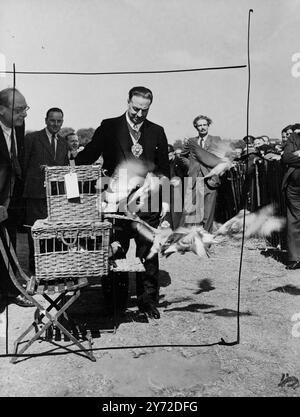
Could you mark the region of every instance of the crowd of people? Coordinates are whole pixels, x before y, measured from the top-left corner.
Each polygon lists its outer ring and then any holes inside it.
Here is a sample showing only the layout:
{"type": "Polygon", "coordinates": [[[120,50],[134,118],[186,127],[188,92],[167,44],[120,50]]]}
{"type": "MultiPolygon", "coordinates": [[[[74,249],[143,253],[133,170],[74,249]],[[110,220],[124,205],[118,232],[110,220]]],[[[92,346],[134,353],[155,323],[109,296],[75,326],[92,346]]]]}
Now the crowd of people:
{"type": "MultiPolygon", "coordinates": [[[[282,130],[282,142],[272,146],[267,136],[256,137],[248,136],[243,139],[241,146],[225,146],[220,136],[213,136],[209,132],[212,121],[210,117],[202,114],[194,118],[193,123],[197,135],[184,141],[182,149],[176,149],[168,143],[164,128],[146,119],[154,98],[152,92],[147,87],[137,86],[129,91],[126,111],[120,116],[103,120],[86,146],[80,146],[78,137],[75,132],[68,133],[63,139],[60,135],[64,114],[60,108],[50,108],[45,115],[45,128],[25,135],[25,119],[29,109],[25,97],[16,89],[8,88],[0,92],[0,204],[7,209],[8,217],[5,223],[13,245],[16,246],[16,232],[20,225],[32,226],[36,220],[47,218],[47,208],[43,166],[86,165],[96,163],[101,157],[106,175],[111,176],[123,161],[136,160],[141,161],[149,172],[171,179],[171,193],[167,197],[161,192],[158,211],[141,211],[138,216],[151,226],[157,228],[164,219],[175,229],[184,225],[199,225],[209,232],[213,230],[219,191],[222,187],[223,179],[220,174],[215,174],[214,168],[227,161],[229,167],[247,162],[247,172],[242,191],[241,206],[245,205],[249,196],[251,178],[258,161],[277,161],[284,167],[285,173],[282,185],[286,198],[287,235],[289,259],[287,269],[300,269],[300,124],[289,125],[282,130]]],[[[158,276],[159,270],[158,254],[148,259],[151,243],[141,235],[137,235],[129,223],[119,220],[115,238],[121,245],[116,256],[125,257],[129,247],[130,240],[134,237],[136,244],[136,255],[143,263],[145,271],[137,281],[137,303],[140,314],[156,319],[161,317],[157,307],[159,294],[158,276]]],[[[0,258],[0,297],[24,307],[33,306],[31,302],[18,293],[10,281],[4,261],[0,258]]],[[[128,289],[128,275],[124,274],[116,281],[119,309],[125,309],[128,289]]],[[[107,309],[111,310],[113,291],[110,285],[112,281],[109,276],[102,280],[107,309]]],[[[29,269],[35,273],[33,242],[29,231],[29,269]]]]}

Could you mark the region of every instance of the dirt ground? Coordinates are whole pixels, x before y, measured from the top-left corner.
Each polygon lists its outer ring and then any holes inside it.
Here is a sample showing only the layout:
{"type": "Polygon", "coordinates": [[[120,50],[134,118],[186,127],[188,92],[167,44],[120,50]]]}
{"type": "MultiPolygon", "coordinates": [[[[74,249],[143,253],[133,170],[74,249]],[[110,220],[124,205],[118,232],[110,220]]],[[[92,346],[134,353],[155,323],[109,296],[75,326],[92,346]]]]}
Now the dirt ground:
{"type": "MultiPolygon", "coordinates": [[[[300,387],[278,386],[283,372],[300,379],[300,332],[292,318],[300,320],[300,271],[287,271],[282,263],[259,253],[266,246],[263,240],[253,239],[246,242],[244,252],[241,285],[240,343],[230,346],[217,344],[222,338],[227,342],[234,342],[237,338],[237,289],[240,249],[240,242],[227,239],[215,246],[209,259],[199,260],[194,254],[173,255],[167,259],[161,259],[160,320],[136,321],[135,282],[133,274],[130,281],[130,296],[127,315],[120,317],[115,334],[111,330],[114,323],[104,316],[101,289],[99,285],[84,292],[72,310],[75,319],[82,320],[93,332],[95,363],[78,353],[70,352],[74,347],[69,341],[56,342],[56,346],[46,341],[37,341],[29,348],[28,353],[45,353],[45,356],[22,358],[15,364],[10,364],[10,358],[0,357],[0,397],[102,397],[143,396],[150,397],[257,396],[300,396],[300,387]],[[59,348],[59,343],[70,348],[69,352],[59,348]]],[[[9,353],[13,351],[13,342],[26,326],[30,325],[34,309],[10,305],[8,309],[9,331],[9,353]]],[[[19,256],[25,271],[27,255],[25,234],[19,236],[19,256]]],[[[5,340],[2,336],[0,340],[0,353],[5,355],[5,340]]]]}

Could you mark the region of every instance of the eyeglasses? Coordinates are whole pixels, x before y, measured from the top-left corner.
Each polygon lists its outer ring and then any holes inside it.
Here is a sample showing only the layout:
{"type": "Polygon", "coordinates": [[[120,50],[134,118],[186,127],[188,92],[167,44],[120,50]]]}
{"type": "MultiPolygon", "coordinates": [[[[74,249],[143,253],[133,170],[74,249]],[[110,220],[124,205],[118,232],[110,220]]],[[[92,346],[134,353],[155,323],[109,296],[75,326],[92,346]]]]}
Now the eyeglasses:
{"type": "Polygon", "coordinates": [[[17,107],[13,109],[11,107],[5,106],[6,107],[11,110],[14,110],[12,111],[16,114],[20,114],[28,111],[30,108],[29,106],[23,107],[17,107]]]}

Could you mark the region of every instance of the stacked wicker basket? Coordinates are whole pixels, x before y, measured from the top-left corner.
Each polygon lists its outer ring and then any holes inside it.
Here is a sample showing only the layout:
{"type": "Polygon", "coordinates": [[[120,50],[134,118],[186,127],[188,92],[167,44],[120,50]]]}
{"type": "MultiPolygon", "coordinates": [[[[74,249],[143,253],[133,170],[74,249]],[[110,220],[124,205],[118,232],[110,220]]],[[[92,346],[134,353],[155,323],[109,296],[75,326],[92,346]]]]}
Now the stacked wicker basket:
{"type": "Polygon", "coordinates": [[[48,218],[43,220],[37,220],[32,228],[32,235],[34,243],[36,278],[50,281],[62,278],[71,278],[92,277],[106,275],[109,269],[108,260],[108,253],[111,223],[102,220],[100,211],[98,209],[98,198],[96,183],[101,175],[101,168],[97,165],[90,165],[86,166],[64,166],[46,167],[45,172],[48,218]],[[80,197],[74,201],[67,199],[64,182],[64,176],[71,172],[76,173],[78,182],[80,197]]]}

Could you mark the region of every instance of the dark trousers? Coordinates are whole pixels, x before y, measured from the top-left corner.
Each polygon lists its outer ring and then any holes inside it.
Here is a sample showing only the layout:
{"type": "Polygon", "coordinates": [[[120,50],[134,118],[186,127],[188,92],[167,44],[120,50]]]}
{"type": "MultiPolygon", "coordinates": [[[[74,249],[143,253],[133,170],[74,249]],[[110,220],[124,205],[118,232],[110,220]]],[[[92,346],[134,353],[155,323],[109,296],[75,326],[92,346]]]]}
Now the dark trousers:
{"type": "Polygon", "coordinates": [[[215,217],[215,213],[217,197],[217,189],[213,188],[215,189],[209,188],[205,183],[204,196],[204,210],[203,223],[203,227],[207,232],[211,233],[213,229],[213,222],[215,217]]]}
{"type": "MultiPolygon", "coordinates": [[[[14,297],[19,295],[19,291],[14,285],[10,278],[9,271],[10,265],[5,263],[1,254],[0,256],[0,295],[5,296],[3,297],[9,296],[14,297]]],[[[12,245],[13,249],[16,250],[16,227],[12,228],[14,227],[10,224],[6,224],[6,221],[2,225],[6,227],[11,240],[10,245],[12,245]]],[[[4,231],[0,226],[0,238],[3,243],[4,247],[6,248],[8,253],[10,248],[7,246],[4,231]]]]}
{"type": "MultiPolygon", "coordinates": [[[[141,273],[137,273],[136,288],[138,306],[139,305],[150,303],[157,304],[158,300],[159,292],[158,278],[159,274],[159,264],[158,255],[153,256],[151,259],[146,259],[152,245],[153,244],[135,231],[134,224],[126,220],[116,221],[114,226],[115,232],[111,240],[119,241],[124,251],[125,256],[129,248],[131,238],[134,238],[136,245],[136,256],[140,258],[145,268],[145,272],[141,273]]],[[[118,305],[121,309],[126,307],[128,292],[128,273],[118,273],[113,279],[115,280],[113,284],[111,275],[102,277],[102,285],[107,307],[111,305],[114,296],[118,307],[118,305]]],[[[148,214],[142,218],[153,227],[157,227],[159,223],[159,217],[157,213],[152,214],[148,214]]]]}
{"type": "Polygon", "coordinates": [[[286,189],[287,218],[287,235],[288,257],[288,261],[300,261],[300,187],[296,187],[288,185],[286,189]]]}
{"type": "MultiPolygon", "coordinates": [[[[17,227],[23,224],[24,218],[24,202],[22,198],[18,197],[18,195],[21,195],[21,181],[16,180],[14,187],[14,191],[13,195],[10,200],[8,210],[7,209],[8,216],[7,220],[4,221],[3,224],[7,231],[10,239],[10,244],[16,253],[17,239],[17,227]]],[[[9,270],[10,266],[5,263],[1,255],[0,256],[0,295],[14,297],[20,294],[19,290],[15,286],[11,280],[9,274],[9,270]]],[[[1,239],[5,246],[6,244],[6,240],[4,232],[1,227],[1,239]]],[[[7,252],[8,254],[10,250],[9,246],[6,246],[7,252]]]]}

